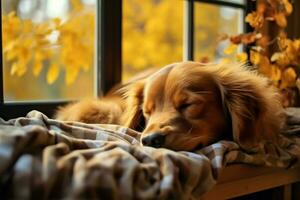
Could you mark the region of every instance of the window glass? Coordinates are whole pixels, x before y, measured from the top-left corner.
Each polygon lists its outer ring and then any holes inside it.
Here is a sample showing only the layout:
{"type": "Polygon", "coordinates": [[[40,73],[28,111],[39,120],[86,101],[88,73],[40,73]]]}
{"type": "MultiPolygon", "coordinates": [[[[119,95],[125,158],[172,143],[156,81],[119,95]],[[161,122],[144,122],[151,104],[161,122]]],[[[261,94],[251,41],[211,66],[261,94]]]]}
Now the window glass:
{"type": "Polygon", "coordinates": [[[122,68],[122,79],[125,80],[140,71],[154,67],[160,67],[173,62],[177,62],[182,60],[183,48],[183,0],[123,0],[122,38],[122,68]]]}
{"type": "Polygon", "coordinates": [[[94,95],[94,78],[96,30],[96,0],[2,0],[2,36],[3,58],[4,101],[30,101],[72,99],[76,99],[94,95]]]}
{"type": "Polygon", "coordinates": [[[243,32],[244,21],[243,20],[243,10],[238,8],[233,8],[226,6],[222,6],[204,3],[197,2],[195,5],[194,24],[195,22],[194,37],[194,59],[197,61],[201,61],[218,62],[221,58],[226,58],[234,60],[235,53],[242,49],[233,49],[231,55],[226,55],[224,51],[229,45],[228,40],[220,42],[220,40],[224,34],[230,35],[234,35],[243,32]]]}

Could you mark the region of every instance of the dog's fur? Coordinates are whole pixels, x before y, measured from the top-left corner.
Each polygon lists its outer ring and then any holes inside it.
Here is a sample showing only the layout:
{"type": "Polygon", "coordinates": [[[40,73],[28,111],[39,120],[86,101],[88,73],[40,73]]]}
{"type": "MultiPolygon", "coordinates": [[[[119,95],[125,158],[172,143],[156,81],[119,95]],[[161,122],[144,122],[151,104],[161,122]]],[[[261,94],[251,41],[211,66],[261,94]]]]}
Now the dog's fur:
{"type": "Polygon", "coordinates": [[[100,100],[94,100],[84,101],[61,108],[57,114],[57,119],[80,121],[90,123],[117,123],[138,130],[142,130],[142,140],[144,144],[157,147],[163,147],[175,150],[193,150],[208,145],[221,139],[231,139],[237,142],[245,149],[253,148],[261,142],[271,140],[275,141],[284,121],[281,103],[276,89],[271,86],[267,79],[239,64],[203,64],[195,62],[183,62],[169,65],[154,73],[141,76],[123,85],[115,92],[100,100]],[[158,140],[151,141],[154,136],[164,136],[158,140]],[[141,128],[142,124],[146,126],[141,128]]]}

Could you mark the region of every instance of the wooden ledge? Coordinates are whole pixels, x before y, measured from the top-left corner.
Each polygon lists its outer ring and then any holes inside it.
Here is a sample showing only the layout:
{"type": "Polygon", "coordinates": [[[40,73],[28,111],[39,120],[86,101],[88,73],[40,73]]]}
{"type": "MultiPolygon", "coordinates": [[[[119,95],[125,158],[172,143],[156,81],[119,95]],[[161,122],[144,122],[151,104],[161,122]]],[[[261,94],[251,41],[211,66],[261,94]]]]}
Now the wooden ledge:
{"type": "MultiPolygon", "coordinates": [[[[202,198],[205,199],[213,200],[222,199],[227,199],[241,196],[277,187],[282,186],[289,185],[296,182],[300,182],[300,166],[290,169],[286,169],[266,167],[250,166],[252,165],[235,164],[237,165],[230,165],[226,167],[220,176],[219,180],[216,186],[202,198]]],[[[290,188],[283,188],[288,191],[285,193],[290,193],[290,188]]]]}

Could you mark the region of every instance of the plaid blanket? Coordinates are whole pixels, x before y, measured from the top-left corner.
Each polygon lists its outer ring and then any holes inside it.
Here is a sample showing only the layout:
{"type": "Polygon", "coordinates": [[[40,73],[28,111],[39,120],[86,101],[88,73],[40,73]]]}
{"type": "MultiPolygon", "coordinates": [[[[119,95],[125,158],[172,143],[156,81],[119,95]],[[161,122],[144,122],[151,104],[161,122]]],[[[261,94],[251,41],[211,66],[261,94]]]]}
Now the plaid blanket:
{"type": "Polygon", "coordinates": [[[124,127],[113,125],[87,124],[76,122],[63,122],[51,119],[37,111],[32,111],[25,117],[5,121],[0,119],[0,195],[1,199],[104,199],[196,199],[211,189],[216,183],[219,175],[226,165],[234,163],[244,163],[286,168],[295,166],[298,162],[297,158],[300,154],[300,141],[299,137],[300,123],[300,110],[287,110],[289,125],[284,134],[290,137],[281,135],[279,145],[269,144],[263,144],[256,153],[247,153],[241,150],[236,143],[229,141],[221,141],[204,148],[196,152],[176,152],[165,149],[158,149],[140,146],[139,133],[124,127]]]}

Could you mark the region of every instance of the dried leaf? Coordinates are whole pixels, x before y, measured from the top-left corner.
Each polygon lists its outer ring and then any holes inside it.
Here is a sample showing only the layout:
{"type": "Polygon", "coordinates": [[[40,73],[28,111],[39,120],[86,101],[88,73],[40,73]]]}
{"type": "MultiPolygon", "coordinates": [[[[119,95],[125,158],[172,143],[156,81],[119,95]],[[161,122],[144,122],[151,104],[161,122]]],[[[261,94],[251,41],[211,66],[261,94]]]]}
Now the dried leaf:
{"type": "Polygon", "coordinates": [[[273,82],[278,82],[281,78],[281,71],[278,66],[274,65],[271,65],[271,80],[275,81],[273,82]]]}
{"type": "Polygon", "coordinates": [[[239,43],[248,44],[255,42],[257,38],[258,39],[261,34],[260,35],[255,33],[256,32],[249,32],[251,33],[241,34],[234,36],[230,37],[230,41],[235,44],[241,44],[239,43]]]}
{"type": "Polygon", "coordinates": [[[254,12],[256,11],[253,12],[248,14],[246,17],[245,21],[249,23],[252,27],[256,28],[260,28],[262,27],[264,22],[264,18],[262,14],[258,12],[254,12]]]}
{"type": "Polygon", "coordinates": [[[284,13],[276,13],[274,17],[277,24],[279,26],[283,28],[285,28],[287,26],[287,22],[286,17],[284,13]]]}
{"type": "Polygon", "coordinates": [[[292,67],[288,67],[290,68],[285,69],[282,76],[282,83],[281,87],[285,88],[288,87],[294,87],[296,83],[296,81],[297,75],[295,71],[292,67]]]}
{"type": "Polygon", "coordinates": [[[287,0],[283,0],[285,11],[287,15],[290,15],[292,12],[293,11],[293,7],[291,3],[287,0]]]}
{"type": "Polygon", "coordinates": [[[230,41],[234,44],[240,44],[242,39],[242,34],[238,34],[240,35],[231,36],[230,39],[230,41]]]}

